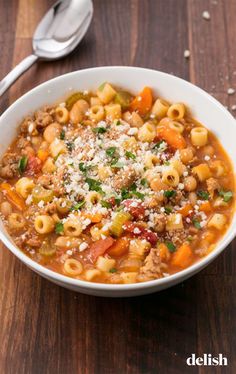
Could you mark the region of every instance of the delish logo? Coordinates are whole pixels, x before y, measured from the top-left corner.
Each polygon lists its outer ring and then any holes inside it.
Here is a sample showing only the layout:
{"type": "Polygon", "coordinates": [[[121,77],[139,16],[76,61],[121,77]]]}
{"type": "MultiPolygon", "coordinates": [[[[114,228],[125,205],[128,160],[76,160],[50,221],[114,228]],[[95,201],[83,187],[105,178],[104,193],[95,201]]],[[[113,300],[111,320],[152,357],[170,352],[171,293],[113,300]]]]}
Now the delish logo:
{"type": "Polygon", "coordinates": [[[212,357],[212,354],[208,354],[204,353],[202,357],[196,357],[196,354],[192,354],[191,356],[187,358],[186,362],[188,366],[226,366],[228,365],[227,358],[222,356],[224,355],[221,353],[217,356],[216,357],[212,357]]]}

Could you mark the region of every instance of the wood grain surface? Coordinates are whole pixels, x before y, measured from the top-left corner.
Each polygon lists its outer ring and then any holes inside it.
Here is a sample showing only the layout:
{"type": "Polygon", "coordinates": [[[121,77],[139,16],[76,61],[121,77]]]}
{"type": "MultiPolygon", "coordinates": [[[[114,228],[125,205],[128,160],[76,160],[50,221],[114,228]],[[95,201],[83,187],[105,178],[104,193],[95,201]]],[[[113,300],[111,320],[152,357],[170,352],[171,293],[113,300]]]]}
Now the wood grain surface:
{"type": "MultiPolygon", "coordinates": [[[[21,263],[2,245],[0,251],[0,374],[119,374],[236,373],[236,242],[232,242],[220,257],[203,271],[187,281],[168,290],[151,295],[132,299],[104,299],[74,293],[54,285],[38,276],[21,263]],[[228,358],[228,368],[187,367],[186,358],[192,353],[199,355],[210,353],[217,356],[220,352],[228,358]]],[[[63,60],[55,62],[39,62],[24,75],[0,101],[1,113],[11,103],[34,86],[58,75],[83,68],[106,65],[132,65],[153,68],[177,75],[193,82],[212,94],[230,108],[236,104],[236,95],[228,96],[227,91],[230,86],[236,88],[236,0],[94,0],[95,13],[92,24],[85,38],[75,52],[63,60]],[[208,10],[211,16],[210,20],[202,19],[203,10],[208,10]],[[189,49],[191,53],[190,60],[184,58],[184,49],[189,49]]],[[[53,1],[49,0],[0,0],[0,77],[4,76],[9,70],[31,51],[31,37],[37,23],[53,1]]]]}

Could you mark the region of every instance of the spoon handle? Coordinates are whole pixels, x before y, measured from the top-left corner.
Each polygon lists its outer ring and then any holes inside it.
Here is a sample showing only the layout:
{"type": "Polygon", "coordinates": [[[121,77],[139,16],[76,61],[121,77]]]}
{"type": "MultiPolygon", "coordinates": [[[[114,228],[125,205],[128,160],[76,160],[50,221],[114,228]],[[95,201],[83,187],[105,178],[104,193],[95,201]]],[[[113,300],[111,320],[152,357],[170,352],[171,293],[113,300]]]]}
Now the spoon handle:
{"type": "Polygon", "coordinates": [[[0,96],[2,96],[5,92],[17,79],[37,61],[38,57],[38,56],[32,54],[24,59],[17,65],[13,68],[13,70],[8,73],[3,79],[4,80],[0,81],[0,96]]]}

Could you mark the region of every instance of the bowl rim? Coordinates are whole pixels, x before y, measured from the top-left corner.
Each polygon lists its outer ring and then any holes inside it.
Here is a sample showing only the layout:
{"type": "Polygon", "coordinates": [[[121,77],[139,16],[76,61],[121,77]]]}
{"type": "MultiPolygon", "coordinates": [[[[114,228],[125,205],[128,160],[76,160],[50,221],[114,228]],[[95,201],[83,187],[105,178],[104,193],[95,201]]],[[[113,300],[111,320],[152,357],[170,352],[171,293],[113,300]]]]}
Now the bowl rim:
{"type": "MultiPolygon", "coordinates": [[[[71,285],[83,289],[90,289],[96,291],[115,291],[141,290],[147,288],[154,288],[162,285],[171,286],[172,284],[176,284],[200,271],[222,253],[225,248],[229,245],[236,235],[236,230],[229,233],[229,231],[233,224],[231,220],[231,223],[223,237],[213,250],[213,251],[192,265],[187,268],[163,278],[156,279],[145,282],[126,284],[112,284],[91,282],[73,278],[56,272],[47,268],[33,260],[29,257],[10,241],[0,227],[0,239],[4,244],[12,253],[32,270],[43,276],[56,282],[71,285]]],[[[0,117],[0,123],[5,119],[10,111],[14,110],[14,107],[22,102],[22,101],[33,93],[36,93],[52,83],[56,81],[58,82],[62,80],[66,77],[86,73],[107,69],[115,71],[124,70],[135,70],[143,73],[147,72],[156,74],[176,80],[197,92],[218,107],[231,122],[236,120],[221,103],[201,88],[190,82],[182,78],[158,70],[133,66],[103,66],[83,69],[63,74],[42,83],[27,92],[9,106],[0,117]]],[[[234,225],[236,229],[236,221],[234,225]]],[[[235,217],[236,212],[234,212],[235,217]]]]}

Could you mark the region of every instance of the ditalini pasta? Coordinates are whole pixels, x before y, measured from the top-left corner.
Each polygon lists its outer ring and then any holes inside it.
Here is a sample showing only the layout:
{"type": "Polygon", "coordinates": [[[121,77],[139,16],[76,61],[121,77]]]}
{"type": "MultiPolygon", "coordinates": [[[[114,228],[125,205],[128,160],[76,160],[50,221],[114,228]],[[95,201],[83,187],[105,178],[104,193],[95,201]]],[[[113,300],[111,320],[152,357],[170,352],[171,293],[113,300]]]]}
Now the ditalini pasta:
{"type": "Polygon", "coordinates": [[[145,87],[137,96],[105,82],[94,92],[76,92],[59,104],[41,109],[23,120],[16,139],[2,158],[0,169],[0,209],[2,220],[16,244],[21,250],[34,260],[52,270],[77,279],[114,284],[141,282],[165,277],[190,266],[211,251],[226,231],[231,221],[234,208],[234,179],[232,167],[227,155],[214,135],[194,119],[183,103],[171,103],[159,97],[154,98],[151,87],[145,87]]]}

